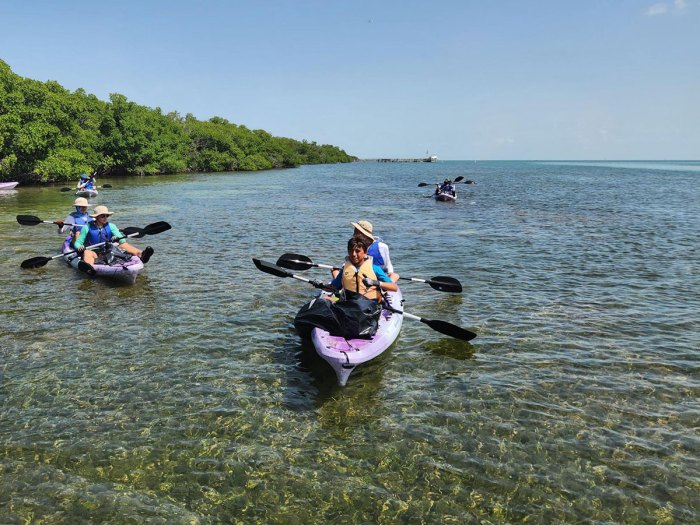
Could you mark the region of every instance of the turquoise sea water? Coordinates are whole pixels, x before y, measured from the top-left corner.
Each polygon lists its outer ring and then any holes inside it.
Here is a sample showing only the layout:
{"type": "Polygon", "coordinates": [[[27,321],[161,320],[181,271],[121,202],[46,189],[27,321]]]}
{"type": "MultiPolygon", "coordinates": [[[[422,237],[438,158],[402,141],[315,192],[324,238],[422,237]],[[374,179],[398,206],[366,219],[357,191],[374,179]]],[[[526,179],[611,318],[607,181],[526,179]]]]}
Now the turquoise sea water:
{"type": "MultiPolygon", "coordinates": [[[[38,270],[19,270],[23,259],[58,253],[60,238],[52,226],[18,226],[15,214],[32,214],[48,220],[64,218],[74,197],[55,188],[20,188],[0,194],[0,522],[5,523],[573,523],[696,523],[700,521],[700,262],[700,162],[591,163],[571,162],[440,162],[433,164],[373,164],[315,166],[253,174],[213,174],[110,180],[95,202],[108,205],[119,228],[167,220],[173,230],[133,242],[157,251],[133,287],[121,287],[85,279],[57,260],[38,270]],[[276,278],[253,268],[252,256],[274,261],[285,251],[301,253],[320,263],[339,264],[354,220],[368,219],[390,245],[396,271],[407,277],[455,276],[464,284],[463,295],[444,294],[417,283],[403,283],[406,312],[463,326],[480,334],[471,344],[449,338],[407,319],[396,344],[380,358],[355,370],[346,388],[337,387],[332,370],[292,331],[293,314],[314,292],[301,281],[276,278]],[[461,175],[478,183],[460,186],[457,203],[437,203],[418,184],[461,175]]],[[[308,271],[308,277],[327,278],[325,271],[308,271]]]]}

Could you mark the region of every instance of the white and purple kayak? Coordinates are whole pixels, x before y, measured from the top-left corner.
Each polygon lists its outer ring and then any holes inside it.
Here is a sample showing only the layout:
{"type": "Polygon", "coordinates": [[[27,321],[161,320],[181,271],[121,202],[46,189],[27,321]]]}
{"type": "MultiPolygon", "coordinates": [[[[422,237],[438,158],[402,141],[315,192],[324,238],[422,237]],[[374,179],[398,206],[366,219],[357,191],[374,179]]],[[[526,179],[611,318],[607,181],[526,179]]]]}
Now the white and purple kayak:
{"type": "Polygon", "coordinates": [[[89,189],[83,189],[85,190],[80,190],[76,191],[75,195],[79,197],[92,198],[96,197],[98,195],[98,191],[97,190],[89,189]]]}
{"type": "Polygon", "coordinates": [[[17,182],[0,182],[0,190],[7,190],[15,188],[19,183],[17,182]]]}
{"type": "MultiPolygon", "coordinates": [[[[95,270],[95,277],[105,278],[127,284],[134,284],[139,273],[143,269],[144,265],[140,258],[129,254],[118,248],[117,243],[112,243],[111,250],[105,254],[99,255],[97,260],[93,267],[95,270]]],[[[78,265],[82,258],[76,253],[71,253],[63,256],[64,261],[73,268],[79,271],[78,265]]],[[[74,251],[70,246],[70,236],[64,242],[62,249],[63,253],[74,251]]]]}
{"type": "Polygon", "coordinates": [[[435,195],[435,199],[436,201],[449,202],[453,202],[457,199],[456,195],[452,195],[451,193],[446,193],[442,192],[440,193],[436,193],[435,195]]]}
{"type": "MultiPolygon", "coordinates": [[[[311,335],[312,341],[317,352],[335,371],[339,386],[345,386],[352,371],[359,365],[377,357],[390,347],[398,336],[402,325],[403,315],[383,309],[381,313],[376,334],[370,339],[346,339],[342,337],[332,336],[326,331],[319,328],[313,328],[311,335]]],[[[386,292],[386,299],[393,308],[402,310],[403,299],[400,289],[395,292],[386,292]]]]}

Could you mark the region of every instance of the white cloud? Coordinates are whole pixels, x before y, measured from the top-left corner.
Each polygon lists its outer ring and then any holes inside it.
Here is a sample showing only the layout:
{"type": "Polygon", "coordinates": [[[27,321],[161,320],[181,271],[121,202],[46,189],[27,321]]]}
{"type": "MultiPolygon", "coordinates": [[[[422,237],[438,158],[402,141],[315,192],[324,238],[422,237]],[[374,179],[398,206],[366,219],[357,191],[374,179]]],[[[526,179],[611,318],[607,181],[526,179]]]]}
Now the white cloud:
{"type": "Polygon", "coordinates": [[[663,15],[667,13],[669,9],[668,4],[661,2],[663,3],[658,3],[654,4],[648,8],[645,14],[648,16],[652,16],[663,15]]]}
{"type": "Polygon", "coordinates": [[[652,5],[646,10],[645,15],[648,16],[653,16],[664,15],[670,13],[670,12],[679,13],[683,12],[688,6],[687,0],[673,0],[673,3],[662,2],[656,3],[652,5]]]}

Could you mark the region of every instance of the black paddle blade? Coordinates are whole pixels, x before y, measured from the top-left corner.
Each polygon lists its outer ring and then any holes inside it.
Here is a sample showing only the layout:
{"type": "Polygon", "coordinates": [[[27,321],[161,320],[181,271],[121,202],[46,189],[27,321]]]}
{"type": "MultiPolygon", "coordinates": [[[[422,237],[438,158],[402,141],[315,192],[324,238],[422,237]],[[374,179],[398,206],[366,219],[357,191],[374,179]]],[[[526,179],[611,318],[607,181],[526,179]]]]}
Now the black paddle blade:
{"type": "Polygon", "coordinates": [[[170,224],[164,221],[158,221],[160,222],[153,223],[148,225],[143,228],[144,235],[153,235],[158,234],[171,229],[172,227],[170,224]]]}
{"type": "Polygon", "coordinates": [[[112,188],[112,185],[110,184],[104,184],[103,183],[102,188],[112,188]]]}
{"type": "Polygon", "coordinates": [[[121,233],[126,237],[133,235],[135,236],[133,237],[139,238],[143,237],[145,235],[145,231],[143,229],[135,227],[128,227],[121,230],[121,233]]]}
{"type": "Polygon", "coordinates": [[[470,341],[475,338],[477,334],[447,322],[439,320],[432,320],[420,318],[421,322],[426,324],[436,331],[454,338],[466,341],[470,341]]]}
{"type": "Polygon", "coordinates": [[[63,192],[73,191],[73,188],[65,187],[63,188],[61,188],[60,191],[63,192]]]}
{"type": "Polygon", "coordinates": [[[31,269],[45,266],[52,259],[50,258],[41,256],[37,256],[23,261],[21,264],[21,269],[31,269]]]}
{"type": "Polygon", "coordinates": [[[429,185],[428,183],[422,182],[418,184],[418,187],[424,187],[429,185]]]}
{"type": "Polygon", "coordinates": [[[426,280],[426,283],[430,285],[434,289],[438,291],[448,292],[453,293],[462,293],[462,286],[460,282],[456,279],[451,277],[445,276],[436,276],[429,280],[426,280]]]}
{"type": "Polygon", "coordinates": [[[39,218],[35,216],[23,215],[17,215],[16,219],[19,224],[24,225],[36,225],[42,223],[43,221],[39,218]]]}
{"type": "Polygon", "coordinates": [[[453,180],[455,181],[453,182],[457,183],[464,179],[464,177],[463,176],[459,176],[453,180]]]}
{"type": "Polygon", "coordinates": [[[307,270],[313,267],[313,262],[307,257],[301,254],[285,253],[275,262],[278,266],[296,271],[302,271],[307,270]]]}
{"type": "Polygon", "coordinates": [[[258,269],[266,273],[280,277],[291,277],[292,275],[281,268],[277,266],[270,263],[253,258],[253,262],[258,269]]]}

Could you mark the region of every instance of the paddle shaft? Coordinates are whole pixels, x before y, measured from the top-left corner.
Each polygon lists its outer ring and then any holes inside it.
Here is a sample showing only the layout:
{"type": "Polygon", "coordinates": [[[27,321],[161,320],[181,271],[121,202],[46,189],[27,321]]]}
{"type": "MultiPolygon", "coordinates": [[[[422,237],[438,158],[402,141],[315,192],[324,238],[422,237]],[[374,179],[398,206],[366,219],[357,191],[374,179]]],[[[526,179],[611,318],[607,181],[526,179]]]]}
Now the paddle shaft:
{"type": "Polygon", "coordinates": [[[27,223],[22,223],[20,224],[27,225],[48,224],[56,225],[60,227],[65,226],[85,226],[80,224],[68,223],[58,224],[58,222],[56,221],[46,221],[42,220],[42,221],[33,224],[27,223]]]}
{"type": "MultiPolygon", "coordinates": [[[[48,258],[52,260],[60,257],[78,252],[78,250],[73,250],[71,251],[65,252],[61,254],[56,255],[48,258]]],[[[110,241],[107,241],[96,244],[85,247],[86,251],[87,250],[100,247],[106,245],[110,241]]],[[[135,233],[130,235],[120,237],[120,239],[123,239],[139,235],[139,233],[135,233]]]]}
{"type": "Polygon", "coordinates": [[[431,320],[420,317],[401,310],[396,309],[389,305],[385,304],[382,306],[388,310],[397,314],[399,314],[410,319],[419,321],[422,323],[427,325],[434,330],[445,335],[465,341],[470,341],[475,338],[477,334],[445,321],[439,320],[431,320]]]}
{"type": "MultiPolygon", "coordinates": [[[[400,280],[405,280],[424,283],[433,287],[438,286],[453,288],[452,290],[439,290],[442,291],[461,292],[461,285],[458,280],[451,278],[444,277],[444,281],[439,280],[439,277],[435,280],[410,277],[400,277],[400,280]]],[[[308,257],[297,254],[284,254],[278,261],[278,265],[280,261],[284,262],[285,256],[289,256],[286,260],[299,265],[303,265],[307,266],[306,270],[313,267],[335,270],[340,270],[340,268],[328,265],[313,262],[308,257]]],[[[299,270],[304,268],[295,268],[299,270]]]]}

